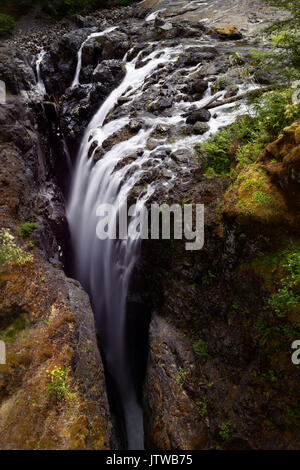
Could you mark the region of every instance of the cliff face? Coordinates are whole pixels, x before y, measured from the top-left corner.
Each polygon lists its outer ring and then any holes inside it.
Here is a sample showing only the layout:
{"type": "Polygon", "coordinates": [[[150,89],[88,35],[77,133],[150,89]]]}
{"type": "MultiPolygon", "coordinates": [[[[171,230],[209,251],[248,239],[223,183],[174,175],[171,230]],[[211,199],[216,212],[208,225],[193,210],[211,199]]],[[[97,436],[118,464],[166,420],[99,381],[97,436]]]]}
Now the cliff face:
{"type": "Polygon", "coordinates": [[[142,271],[147,272],[153,306],[153,314],[150,327],[149,354],[144,398],[145,406],[146,440],[151,449],[185,449],[219,448],[238,449],[298,449],[300,444],[297,428],[299,420],[299,369],[291,362],[291,344],[299,335],[299,285],[296,280],[299,275],[299,213],[297,209],[299,201],[299,121],[285,130],[281,138],[268,146],[257,163],[249,166],[227,191],[217,178],[208,180],[200,177],[181,184],[168,196],[173,203],[182,200],[205,201],[205,244],[203,250],[192,254],[185,251],[183,242],[173,241],[169,244],[151,241],[144,245],[142,271]],[[252,183],[260,185],[261,179],[274,203],[268,208],[251,200],[254,190],[248,191],[252,183]]]}
{"type": "Polygon", "coordinates": [[[15,52],[3,48],[1,52],[2,74],[7,86],[7,104],[0,106],[0,226],[1,230],[0,305],[0,339],[5,341],[7,352],[6,365],[0,365],[0,449],[108,449],[112,444],[112,429],[106,392],[105,378],[97,343],[92,310],[87,295],[76,281],[67,278],[62,270],[61,247],[66,246],[68,231],[64,213],[64,199],[54,177],[55,160],[47,142],[48,133],[43,132],[48,126],[38,99],[30,90],[35,78],[30,65],[30,54],[23,56],[21,52],[16,62],[15,52]],[[24,97],[24,92],[32,93],[33,102],[24,97]]]}

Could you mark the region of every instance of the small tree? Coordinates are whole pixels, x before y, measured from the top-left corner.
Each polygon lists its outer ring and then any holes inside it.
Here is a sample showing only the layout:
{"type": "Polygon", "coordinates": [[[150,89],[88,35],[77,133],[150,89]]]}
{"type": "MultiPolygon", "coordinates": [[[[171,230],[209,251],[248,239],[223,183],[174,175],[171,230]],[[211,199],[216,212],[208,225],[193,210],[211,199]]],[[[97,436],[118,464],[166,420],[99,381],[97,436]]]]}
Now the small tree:
{"type": "Polygon", "coordinates": [[[0,13],[0,37],[6,37],[10,36],[13,32],[16,25],[14,18],[11,16],[3,14],[0,13]]]}
{"type": "Polygon", "coordinates": [[[300,0],[262,0],[274,6],[276,6],[287,11],[287,15],[271,24],[265,31],[270,34],[272,43],[281,58],[289,59],[291,65],[297,68],[300,68],[300,56],[299,52],[300,48],[300,0]]]}

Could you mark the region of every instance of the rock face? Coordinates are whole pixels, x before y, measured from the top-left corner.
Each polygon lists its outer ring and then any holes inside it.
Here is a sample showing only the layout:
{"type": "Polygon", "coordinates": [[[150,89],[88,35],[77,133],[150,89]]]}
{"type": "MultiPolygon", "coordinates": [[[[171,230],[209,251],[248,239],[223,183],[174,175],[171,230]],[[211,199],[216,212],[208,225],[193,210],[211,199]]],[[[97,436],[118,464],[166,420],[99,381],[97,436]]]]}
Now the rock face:
{"type": "Polygon", "coordinates": [[[150,329],[148,366],[144,394],[144,406],[147,448],[158,449],[162,445],[164,449],[298,449],[300,442],[296,429],[299,394],[298,389],[299,372],[291,362],[291,340],[298,336],[297,321],[299,310],[298,302],[281,317],[275,314],[269,299],[275,299],[279,288],[289,281],[288,273],[280,271],[289,256],[299,256],[299,215],[296,209],[300,191],[296,183],[298,167],[297,123],[285,130],[283,137],[268,146],[258,163],[248,168],[237,184],[226,190],[219,178],[205,179],[195,170],[193,178],[186,176],[171,193],[160,195],[159,201],[169,200],[173,203],[186,200],[205,204],[205,242],[203,250],[192,253],[184,250],[184,241],[161,242],[150,241],[144,242],[140,267],[146,275],[148,295],[153,303],[153,313],[150,329]],[[264,213],[259,204],[243,211],[234,201],[248,201],[245,188],[261,177],[275,203],[264,213]],[[239,198],[234,199],[240,190],[239,198]]]}
{"type": "MultiPolygon", "coordinates": [[[[0,228],[9,231],[14,240],[12,247],[0,243],[0,339],[5,341],[7,350],[6,365],[0,365],[0,449],[107,449],[117,445],[114,441],[106,390],[104,373],[97,343],[92,310],[87,295],[78,283],[66,277],[61,268],[63,262],[62,251],[67,246],[68,232],[64,207],[64,197],[55,177],[58,162],[63,154],[59,155],[59,148],[52,148],[48,143],[56,141],[42,108],[41,99],[30,86],[36,80],[33,71],[29,68],[30,56],[19,54],[19,62],[14,62],[18,79],[15,84],[6,79],[11,70],[0,70],[0,78],[6,80],[8,91],[7,104],[0,106],[0,228]],[[25,264],[16,258],[6,262],[8,254],[21,251],[28,260],[25,264]],[[34,222],[34,232],[19,231],[24,222],[34,222]],[[24,102],[19,92],[32,96],[32,101],[24,102]]],[[[1,50],[7,64],[18,53],[1,50]]],[[[59,176],[64,177],[63,171],[59,176]]]]}
{"type": "Polygon", "coordinates": [[[293,207],[298,208],[300,207],[300,196],[299,192],[300,174],[300,120],[293,125],[285,129],[283,136],[273,143],[268,146],[261,158],[261,161],[266,165],[266,169],[274,183],[280,186],[283,191],[287,203],[293,207]]]}
{"type": "Polygon", "coordinates": [[[78,283],[65,277],[63,273],[45,262],[39,255],[34,255],[34,261],[21,266],[2,267],[0,273],[0,296],[1,314],[0,321],[1,337],[6,338],[7,332],[7,363],[0,368],[0,449],[101,449],[110,449],[111,443],[112,429],[105,389],[104,372],[97,345],[93,315],[87,294],[82,289],[78,283]],[[51,372],[57,370],[66,374],[65,381],[57,382],[56,387],[51,391],[51,372]]]}

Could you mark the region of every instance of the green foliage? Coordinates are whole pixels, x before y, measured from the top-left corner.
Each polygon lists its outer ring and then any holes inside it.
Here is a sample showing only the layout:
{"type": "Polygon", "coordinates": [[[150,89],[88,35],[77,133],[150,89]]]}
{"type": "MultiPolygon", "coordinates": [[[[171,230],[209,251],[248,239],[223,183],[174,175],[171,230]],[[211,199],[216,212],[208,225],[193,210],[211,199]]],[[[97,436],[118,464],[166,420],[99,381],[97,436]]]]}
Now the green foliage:
{"type": "Polygon", "coordinates": [[[67,378],[70,371],[70,367],[66,368],[59,366],[55,366],[52,370],[47,371],[48,376],[50,381],[48,385],[47,390],[49,394],[53,394],[58,401],[64,401],[67,397],[69,393],[67,386],[67,378]]]}
{"type": "Polygon", "coordinates": [[[14,19],[12,16],[0,13],[0,37],[6,37],[10,36],[13,32],[15,28],[16,24],[14,19]]]}
{"type": "Polygon", "coordinates": [[[253,99],[252,105],[255,111],[248,115],[244,116],[231,125],[220,129],[217,133],[208,140],[196,146],[196,151],[202,163],[205,177],[211,178],[216,175],[223,176],[230,176],[232,172],[231,167],[234,162],[238,170],[243,168],[256,161],[261,154],[266,145],[276,139],[282,130],[286,127],[290,125],[299,117],[300,109],[299,105],[293,104],[292,97],[294,91],[291,87],[290,89],[278,89],[253,99]],[[231,147],[234,142],[238,143],[235,155],[235,163],[230,155],[231,147]]]}
{"type": "Polygon", "coordinates": [[[202,362],[204,362],[208,359],[209,355],[209,347],[207,343],[202,339],[200,338],[193,344],[193,348],[195,352],[200,358],[202,362]]]}
{"type": "Polygon", "coordinates": [[[280,264],[280,267],[285,271],[286,275],[281,280],[279,289],[271,295],[267,302],[267,307],[274,311],[279,317],[283,317],[288,312],[299,305],[300,299],[299,291],[300,283],[300,248],[296,248],[291,252],[286,254],[280,264]]]}
{"type": "Polygon", "coordinates": [[[280,19],[272,23],[266,30],[270,38],[270,43],[273,48],[273,56],[276,60],[287,62],[292,66],[299,68],[300,66],[300,57],[299,53],[300,45],[300,0],[262,0],[287,11],[287,16],[282,15],[280,19]]]}
{"type": "Polygon", "coordinates": [[[32,254],[26,252],[16,245],[14,237],[11,233],[9,229],[4,229],[4,228],[0,230],[0,265],[6,264],[10,265],[15,263],[24,264],[33,260],[32,254]]]}
{"type": "Polygon", "coordinates": [[[205,418],[207,415],[207,405],[206,401],[197,401],[196,404],[199,414],[201,418],[205,418]]]}
{"type": "Polygon", "coordinates": [[[184,386],[185,382],[186,375],[190,374],[189,373],[189,372],[184,370],[181,366],[179,366],[177,372],[176,383],[182,388],[184,386]]]}
{"type": "Polygon", "coordinates": [[[23,314],[21,314],[15,319],[11,325],[10,325],[5,329],[1,331],[0,332],[0,340],[4,341],[7,344],[14,342],[17,336],[20,331],[24,330],[28,322],[28,318],[24,312],[23,314]]]}
{"type": "Polygon", "coordinates": [[[26,222],[22,224],[17,232],[20,237],[24,238],[28,238],[33,232],[33,231],[37,229],[38,225],[37,223],[33,222],[26,222]]]}
{"type": "Polygon", "coordinates": [[[226,422],[222,423],[220,427],[219,436],[225,441],[231,441],[232,437],[232,426],[229,420],[226,422]]]}

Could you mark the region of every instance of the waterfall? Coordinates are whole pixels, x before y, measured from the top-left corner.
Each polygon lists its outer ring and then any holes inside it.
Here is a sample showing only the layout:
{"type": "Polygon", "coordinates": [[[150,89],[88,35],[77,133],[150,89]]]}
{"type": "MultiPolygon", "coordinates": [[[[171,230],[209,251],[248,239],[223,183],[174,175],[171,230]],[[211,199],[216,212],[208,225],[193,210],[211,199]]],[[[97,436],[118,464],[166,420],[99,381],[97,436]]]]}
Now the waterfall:
{"type": "Polygon", "coordinates": [[[77,65],[75,75],[71,86],[72,88],[79,84],[80,82],[80,74],[82,66],[82,51],[86,43],[92,38],[100,37],[105,35],[117,28],[118,27],[110,27],[105,30],[101,32],[97,32],[90,34],[87,38],[82,44],[78,52],[77,65]]]}
{"type": "MultiPolygon", "coordinates": [[[[124,142],[116,145],[98,162],[94,163],[93,156],[89,157],[89,150],[95,141],[99,148],[105,139],[128,123],[128,118],[123,118],[104,124],[106,118],[122,95],[130,88],[131,94],[143,84],[145,79],[160,65],[177,60],[179,48],[167,48],[153,52],[146,58],[144,67],[136,68],[137,57],[126,65],[126,75],[122,82],[109,96],[97,112],[84,133],[73,177],[67,212],[75,254],[75,274],[89,293],[94,308],[96,323],[105,357],[107,367],[117,385],[124,413],[128,445],[128,449],[143,449],[143,426],[142,409],[138,402],[128,362],[126,357],[125,338],[126,314],[126,300],[131,272],[139,254],[140,242],[137,237],[124,240],[99,240],[96,235],[97,216],[96,211],[99,204],[109,203],[115,205],[117,214],[133,187],[142,174],[141,165],[146,156],[139,162],[140,171],[138,170],[122,185],[127,168],[114,172],[115,165],[138,148],[146,146],[146,142],[152,130],[152,126],[140,130],[137,135],[124,142]]],[[[147,191],[140,199],[141,204],[152,192],[150,185],[147,191]]],[[[79,77],[80,69],[76,73],[79,77]]]]}
{"type": "MultiPolygon", "coordinates": [[[[167,164],[167,158],[163,162],[152,156],[147,144],[149,137],[158,124],[177,125],[186,124],[182,115],[193,104],[183,100],[174,102],[170,117],[147,115],[147,120],[137,134],[115,145],[96,163],[93,157],[106,139],[124,128],[129,122],[129,115],[106,121],[121,96],[137,100],[143,93],[145,80],[150,78],[152,74],[177,61],[179,55],[184,54],[185,46],[164,47],[158,44],[157,49],[150,53],[138,64],[142,51],[131,61],[125,61],[126,74],[119,86],[113,90],[97,111],[85,131],[80,146],[72,176],[67,212],[74,252],[74,274],[90,295],[98,331],[107,369],[116,386],[123,410],[128,446],[132,450],[144,449],[143,417],[126,352],[126,302],[132,270],[139,256],[140,246],[140,237],[131,235],[126,239],[115,240],[113,239],[101,240],[97,238],[96,229],[99,219],[96,214],[100,204],[113,204],[115,209],[109,222],[116,222],[118,216],[133,188],[149,170],[145,164],[150,164],[154,169],[167,164]],[[126,158],[135,153],[138,149],[143,149],[129,164],[126,158]]],[[[183,136],[174,143],[166,141],[163,145],[172,151],[180,149],[190,150],[195,144],[207,138],[211,131],[216,132],[219,127],[230,124],[248,108],[242,102],[237,110],[234,103],[217,108],[217,114],[211,119],[209,131],[202,135],[183,136]]],[[[78,62],[73,85],[78,84],[82,63],[82,50],[84,45],[92,36],[108,34],[114,27],[100,33],[93,33],[82,45],[78,53],[78,62]]],[[[138,197],[137,204],[143,204],[155,190],[156,182],[148,184],[138,197]]],[[[210,86],[200,101],[194,101],[193,106],[201,108],[212,96],[210,86]]],[[[187,78],[197,70],[197,66],[181,70],[187,78]]],[[[168,169],[169,184],[176,178],[176,174],[168,169]]],[[[135,216],[130,219],[128,232],[131,233],[131,227],[135,225],[135,216]]],[[[205,41],[201,40],[198,44],[203,45],[205,41]]]]}
{"type": "Polygon", "coordinates": [[[46,90],[44,82],[42,78],[41,71],[41,63],[46,53],[46,52],[44,49],[40,51],[37,57],[36,64],[37,81],[37,85],[40,90],[41,90],[43,94],[46,94],[46,90]]]}

